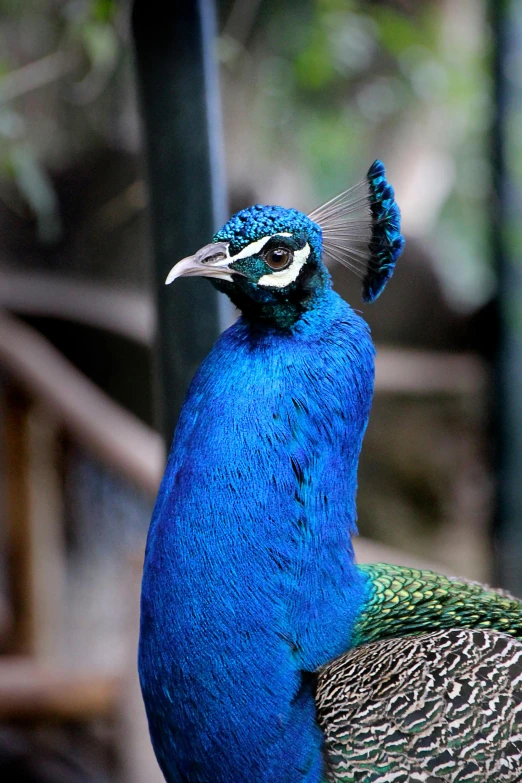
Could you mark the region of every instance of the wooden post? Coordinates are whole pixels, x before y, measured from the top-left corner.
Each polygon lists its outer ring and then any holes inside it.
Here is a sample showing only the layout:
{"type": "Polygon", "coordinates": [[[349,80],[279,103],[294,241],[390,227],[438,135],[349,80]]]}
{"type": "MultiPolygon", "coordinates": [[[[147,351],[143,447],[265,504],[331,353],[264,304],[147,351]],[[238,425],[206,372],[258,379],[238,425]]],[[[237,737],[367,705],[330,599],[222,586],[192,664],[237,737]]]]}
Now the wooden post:
{"type": "Polygon", "coordinates": [[[8,397],[5,420],[6,448],[6,544],[10,598],[13,606],[13,628],[9,651],[13,653],[35,655],[42,661],[55,661],[62,648],[62,615],[65,584],[65,560],[62,522],[62,492],[59,459],[59,428],[48,413],[30,404],[22,397],[12,393],[8,397]]]}
{"type": "Polygon", "coordinates": [[[9,652],[24,654],[34,653],[35,631],[34,583],[31,565],[30,501],[29,484],[29,425],[28,420],[29,404],[24,397],[10,392],[6,397],[6,404],[4,428],[5,438],[6,501],[5,506],[7,571],[9,598],[12,608],[13,620],[12,635],[8,645],[9,652]]]}
{"type": "Polygon", "coordinates": [[[32,576],[33,594],[31,601],[34,613],[33,626],[33,651],[40,661],[56,663],[63,654],[63,633],[64,605],[66,586],[66,562],[62,495],[63,495],[61,440],[61,429],[50,413],[36,404],[30,411],[28,423],[29,449],[29,557],[32,576]]]}

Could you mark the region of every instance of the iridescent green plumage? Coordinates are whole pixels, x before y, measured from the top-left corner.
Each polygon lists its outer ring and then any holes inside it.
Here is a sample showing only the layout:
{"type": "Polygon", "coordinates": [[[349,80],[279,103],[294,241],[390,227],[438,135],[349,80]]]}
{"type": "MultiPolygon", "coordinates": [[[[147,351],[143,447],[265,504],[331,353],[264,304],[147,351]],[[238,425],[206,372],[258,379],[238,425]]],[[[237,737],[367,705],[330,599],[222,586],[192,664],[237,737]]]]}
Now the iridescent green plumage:
{"type": "Polygon", "coordinates": [[[477,628],[495,630],[522,638],[522,604],[514,597],[500,591],[489,589],[478,583],[448,577],[432,572],[385,564],[373,564],[359,567],[370,579],[372,587],[371,597],[355,630],[353,642],[356,645],[391,637],[416,635],[451,628],[477,628]]]}

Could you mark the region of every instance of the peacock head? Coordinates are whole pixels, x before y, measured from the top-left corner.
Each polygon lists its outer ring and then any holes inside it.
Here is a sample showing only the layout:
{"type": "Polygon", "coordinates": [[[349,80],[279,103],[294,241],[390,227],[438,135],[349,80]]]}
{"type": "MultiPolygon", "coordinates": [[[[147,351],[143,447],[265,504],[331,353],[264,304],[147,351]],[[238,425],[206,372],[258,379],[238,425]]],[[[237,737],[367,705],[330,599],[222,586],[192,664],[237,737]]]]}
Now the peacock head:
{"type": "Polygon", "coordinates": [[[391,275],[404,244],[400,229],[400,214],[391,186],[386,182],[384,165],[376,160],[362,182],[314,211],[308,216],[296,210],[275,206],[252,206],[234,215],[215,235],[212,242],[176,264],[167,277],[166,284],[181,276],[206,276],[239,307],[248,318],[273,321],[282,326],[292,325],[330,283],[330,276],[324,263],[325,257],[340,262],[363,279],[363,300],[370,303],[381,293],[391,275]]]}

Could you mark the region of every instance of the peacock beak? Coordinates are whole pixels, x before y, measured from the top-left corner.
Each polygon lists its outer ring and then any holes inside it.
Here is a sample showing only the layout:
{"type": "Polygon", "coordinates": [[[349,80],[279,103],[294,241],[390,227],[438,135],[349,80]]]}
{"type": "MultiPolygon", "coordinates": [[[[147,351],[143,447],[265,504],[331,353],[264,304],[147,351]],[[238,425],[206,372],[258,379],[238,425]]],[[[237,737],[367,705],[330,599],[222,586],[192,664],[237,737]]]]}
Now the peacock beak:
{"type": "Polygon", "coordinates": [[[229,266],[231,260],[229,253],[229,242],[215,242],[207,245],[202,248],[195,254],[179,261],[171,270],[166,279],[165,284],[168,285],[178,278],[184,276],[202,276],[230,281],[232,281],[232,274],[237,272],[229,266]]]}

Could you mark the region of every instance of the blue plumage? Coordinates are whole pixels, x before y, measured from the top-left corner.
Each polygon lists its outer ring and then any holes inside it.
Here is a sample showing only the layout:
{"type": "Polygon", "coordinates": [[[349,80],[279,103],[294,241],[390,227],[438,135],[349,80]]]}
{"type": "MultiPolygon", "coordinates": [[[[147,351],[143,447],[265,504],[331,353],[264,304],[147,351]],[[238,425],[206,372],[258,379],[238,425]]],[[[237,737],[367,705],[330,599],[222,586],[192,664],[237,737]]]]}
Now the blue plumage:
{"type": "Polygon", "coordinates": [[[178,263],[169,277],[205,274],[242,309],[242,317],[221,336],[193,379],[181,414],[150,527],[143,579],[139,672],[153,744],[167,783],[319,783],[323,777],[323,736],[316,721],[313,671],[349,648],[353,630],[369,594],[368,578],[354,566],[350,535],[356,531],[357,464],[373,393],[374,351],[366,323],[332,290],[330,276],[322,261],[321,225],[295,210],[256,206],[235,215],[197,255],[178,263]]]}

